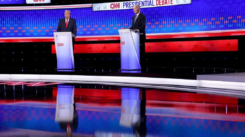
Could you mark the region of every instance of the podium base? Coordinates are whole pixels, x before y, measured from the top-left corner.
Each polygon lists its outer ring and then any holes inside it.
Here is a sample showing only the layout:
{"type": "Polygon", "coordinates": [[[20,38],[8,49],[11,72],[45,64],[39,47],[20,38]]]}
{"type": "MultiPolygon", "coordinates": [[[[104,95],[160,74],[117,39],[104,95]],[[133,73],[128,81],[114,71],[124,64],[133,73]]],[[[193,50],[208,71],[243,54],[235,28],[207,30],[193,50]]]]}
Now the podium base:
{"type": "Polygon", "coordinates": [[[119,72],[124,73],[141,73],[141,69],[119,69],[119,72]]]}
{"type": "Polygon", "coordinates": [[[55,69],[59,72],[75,72],[75,68],[70,68],[72,69],[68,68],[70,69],[55,69]]]}

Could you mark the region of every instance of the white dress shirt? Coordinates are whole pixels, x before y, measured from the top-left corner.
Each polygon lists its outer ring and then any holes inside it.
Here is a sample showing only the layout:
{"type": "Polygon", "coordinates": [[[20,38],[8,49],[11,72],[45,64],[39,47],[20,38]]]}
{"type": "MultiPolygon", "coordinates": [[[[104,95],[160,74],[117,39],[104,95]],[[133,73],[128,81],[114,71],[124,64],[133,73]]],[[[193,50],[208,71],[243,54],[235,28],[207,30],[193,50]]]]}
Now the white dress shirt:
{"type": "MultiPolygon", "coordinates": [[[[67,22],[67,18],[65,18],[65,24],[67,22]]],[[[70,19],[71,18],[68,18],[68,24],[70,19]]]]}
{"type": "Polygon", "coordinates": [[[136,13],[135,22],[133,23],[135,23],[140,13],[140,11],[137,15],[136,13]]]}

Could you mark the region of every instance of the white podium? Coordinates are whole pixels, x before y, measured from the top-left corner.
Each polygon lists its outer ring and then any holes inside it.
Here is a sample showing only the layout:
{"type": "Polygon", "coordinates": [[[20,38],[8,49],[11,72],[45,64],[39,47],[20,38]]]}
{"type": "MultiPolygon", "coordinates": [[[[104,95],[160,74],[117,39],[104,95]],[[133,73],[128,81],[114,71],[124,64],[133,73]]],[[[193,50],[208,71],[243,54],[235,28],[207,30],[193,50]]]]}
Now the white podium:
{"type": "Polygon", "coordinates": [[[69,71],[73,72],[75,67],[74,64],[74,56],[73,49],[72,36],[71,32],[54,32],[55,46],[56,50],[57,62],[57,71],[69,71]]]}
{"type": "Polygon", "coordinates": [[[129,29],[123,29],[119,30],[119,31],[121,42],[121,72],[126,73],[139,73],[141,72],[140,57],[140,38],[139,34],[134,32],[129,29]]]}

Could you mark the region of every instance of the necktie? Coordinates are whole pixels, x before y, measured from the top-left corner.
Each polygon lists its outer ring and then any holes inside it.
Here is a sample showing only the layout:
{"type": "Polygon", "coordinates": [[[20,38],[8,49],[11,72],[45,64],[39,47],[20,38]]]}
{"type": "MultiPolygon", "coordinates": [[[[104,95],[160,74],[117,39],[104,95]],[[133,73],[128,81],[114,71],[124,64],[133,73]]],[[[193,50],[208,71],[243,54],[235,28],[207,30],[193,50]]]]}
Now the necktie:
{"type": "Polygon", "coordinates": [[[66,29],[68,26],[68,17],[66,23],[66,29]]]}
{"type": "Polygon", "coordinates": [[[137,14],[134,21],[134,25],[135,24],[138,16],[137,14]]]}

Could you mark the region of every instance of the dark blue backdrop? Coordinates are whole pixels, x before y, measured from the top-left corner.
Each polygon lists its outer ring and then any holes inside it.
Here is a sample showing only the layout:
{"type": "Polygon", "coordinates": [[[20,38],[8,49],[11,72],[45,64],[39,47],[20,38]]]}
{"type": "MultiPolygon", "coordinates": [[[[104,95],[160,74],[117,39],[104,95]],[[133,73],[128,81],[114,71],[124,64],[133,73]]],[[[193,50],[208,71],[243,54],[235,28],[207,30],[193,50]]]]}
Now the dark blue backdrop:
{"type": "MultiPolygon", "coordinates": [[[[205,31],[223,30],[244,29],[245,15],[244,8],[245,10],[245,1],[241,0],[193,0],[192,4],[175,6],[171,6],[152,8],[141,9],[141,12],[147,16],[147,26],[146,30],[147,34],[164,33],[192,32],[205,31]]],[[[14,11],[0,11],[0,37],[53,37],[53,33],[56,29],[59,19],[64,16],[64,9],[48,9],[46,10],[36,10],[14,11]]],[[[118,30],[122,27],[130,27],[131,23],[131,17],[134,16],[133,10],[96,11],[96,12],[92,11],[92,8],[79,8],[77,9],[70,9],[73,18],[77,19],[78,36],[89,36],[112,35],[118,35],[118,30]]]]}
{"type": "Polygon", "coordinates": [[[26,0],[1,0],[0,3],[0,5],[11,4],[25,4],[26,2],[26,0]]]}

